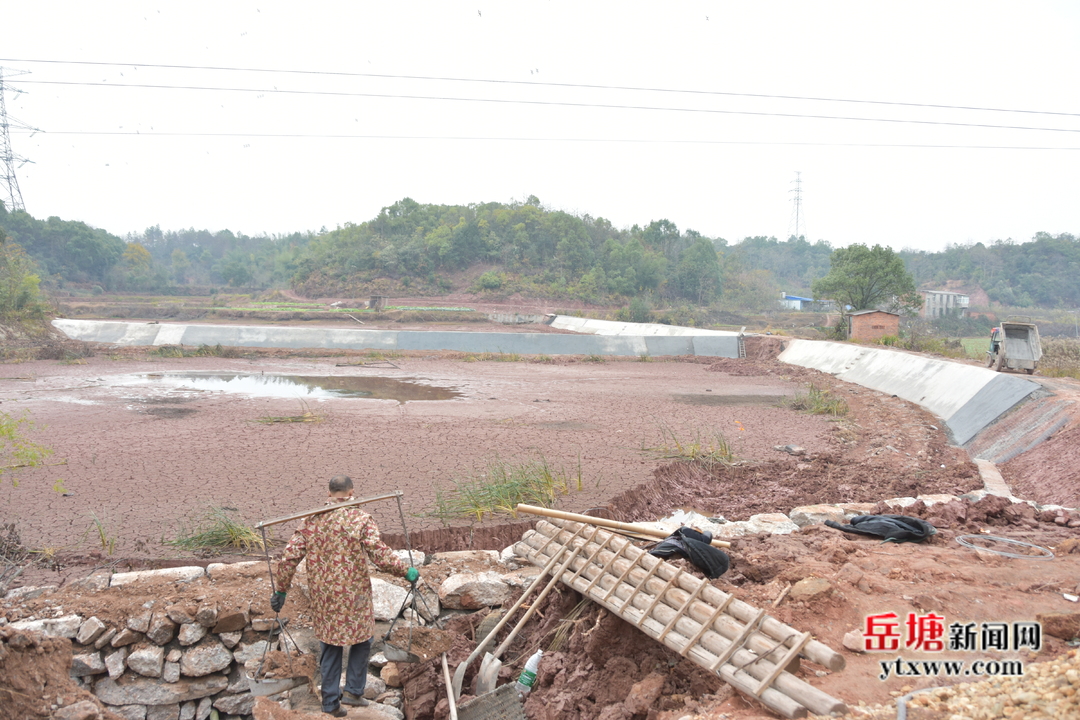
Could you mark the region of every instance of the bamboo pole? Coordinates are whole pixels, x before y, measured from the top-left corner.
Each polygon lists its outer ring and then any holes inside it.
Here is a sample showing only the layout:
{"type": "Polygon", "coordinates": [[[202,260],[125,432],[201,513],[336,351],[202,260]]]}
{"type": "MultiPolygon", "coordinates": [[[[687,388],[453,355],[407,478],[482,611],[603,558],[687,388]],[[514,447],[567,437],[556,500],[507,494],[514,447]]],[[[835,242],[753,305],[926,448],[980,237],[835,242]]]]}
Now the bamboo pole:
{"type": "MultiPolygon", "coordinates": [[[[692,602],[690,610],[679,614],[678,610],[687,600],[689,594],[673,588],[667,592],[663,603],[654,605],[652,597],[637,592],[632,582],[614,586],[616,579],[612,573],[598,579],[591,576],[600,574],[601,570],[594,565],[582,573],[575,589],[581,591],[590,581],[594,585],[588,596],[630,622],[640,622],[642,630],[657,640],[670,623],[674,631],[660,641],[707,668],[712,667],[720,656],[730,654],[729,662],[717,670],[723,679],[743,691],[756,696],[761,682],[779,670],[776,663],[760,656],[776,648],[776,644],[757,633],[751,634],[745,648],[737,648],[730,653],[732,641],[745,633],[746,627],[723,615],[717,623],[715,607],[703,602],[692,602]],[[633,608],[623,609],[624,599],[629,599],[633,608]],[[703,631],[703,624],[711,622],[712,626],[703,631]],[[605,601],[612,588],[615,596],[605,601]],[[733,664],[748,666],[738,671],[733,664]],[[697,644],[692,647],[690,638],[694,638],[697,644]],[[644,614],[652,606],[651,616],[644,614]]],[[[779,672],[774,683],[775,689],[818,714],[828,714],[843,710],[844,704],[786,672],[779,672]]],[[[537,553],[536,546],[549,540],[541,530],[553,530],[555,526],[539,523],[538,530],[527,534],[517,546],[518,552],[537,564],[547,558],[537,553]]],[[[674,576],[674,567],[648,556],[645,560],[666,566],[651,582],[657,586],[648,589],[655,595],[665,584],[663,575],[674,576]]],[[[621,566],[635,561],[618,559],[607,573],[618,572],[621,566]]],[[[638,569],[630,576],[647,574],[645,569],[638,569]]],[[[603,556],[614,553],[600,553],[600,561],[611,560],[603,556]]],[[[761,700],[777,699],[766,693],[761,700]]],[[[789,708],[776,710],[788,716],[789,708]]],[[[716,590],[710,584],[704,590],[716,590]]],[[[831,653],[827,646],[815,643],[831,653]]],[[[799,635],[792,628],[788,634],[799,635]]],[[[567,571],[574,570],[575,561],[567,571]]]]}
{"type": "Polygon", "coordinates": [[[391,493],[352,500],[325,506],[315,509],[260,522],[254,526],[257,529],[266,527],[308,517],[314,515],[345,507],[352,507],[378,501],[396,498],[403,495],[401,491],[396,491],[391,493]]]}
{"type": "MultiPolygon", "coordinates": [[[[519,504],[514,508],[518,512],[594,525],[617,530],[658,538],[667,538],[671,533],[663,530],[659,530],[643,525],[622,522],[534,506],[519,504]]],[[[730,542],[713,539],[711,543],[715,548],[730,548],[730,542]]]]}
{"type": "MultiPolygon", "coordinates": [[[[840,671],[846,666],[844,656],[818,641],[811,641],[803,654],[808,659],[833,671],[840,671]]],[[[760,635],[754,636],[764,643],[763,650],[779,641],[785,640],[793,634],[800,634],[796,629],[768,615],[761,624],[760,635]]],[[[689,614],[696,619],[708,617],[712,608],[726,601],[730,595],[710,585],[702,590],[702,603],[692,603],[689,614]]],[[[658,586],[676,572],[675,568],[647,554],[639,564],[643,566],[641,570],[634,570],[626,581],[633,587],[637,584],[652,562],[659,563],[656,574],[658,586]]],[[[727,611],[728,618],[721,617],[721,628],[733,618],[742,623],[752,621],[759,608],[737,599],[732,599],[727,611]]],[[[669,603],[677,608],[685,599],[684,593],[692,592],[696,587],[696,580],[693,576],[682,575],[677,586],[670,591],[669,603]]],[[[559,524],[563,521],[558,520],[544,528],[539,522],[536,530],[546,539],[568,537],[572,534],[559,524]]],[[[621,571],[625,566],[618,562],[614,565],[621,571]]]]}
{"type": "MultiPolygon", "coordinates": [[[[668,604],[657,604],[650,615],[646,613],[653,600],[647,595],[632,596],[625,584],[616,597],[606,602],[599,601],[600,591],[596,590],[597,597],[589,596],[663,644],[679,652],[704,668],[710,669],[717,665],[718,658],[729,655],[725,663],[715,669],[721,678],[741,691],[753,696],[787,717],[800,717],[804,711],[802,705],[819,715],[847,711],[844,703],[813,687],[788,672],[778,672],[771,689],[760,689],[761,681],[780,669],[776,664],[742,647],[732,647],[732,641],[713,630],[702,635],[693,646],[688,647],[690,637],[697,635],[701,623],[684,614],[681,618],[668,604]],[[630,596],[632,608],[629,612],[621,607],[621,596],[630,596]],[[674,630],[661,639],[660,635],[668,624],[674,622],[674,630]],[[800,706],[796,708],[772,693],[778,693],[800,706]]],[[[599,580],[600,588],[612,582],[609,575],[609,583],[599,580]]],[[[736,626],[745,634],[746,627],[736,626]]],[[[775,649],[775,644],[770,644],[769,648],[775,649]]]]}

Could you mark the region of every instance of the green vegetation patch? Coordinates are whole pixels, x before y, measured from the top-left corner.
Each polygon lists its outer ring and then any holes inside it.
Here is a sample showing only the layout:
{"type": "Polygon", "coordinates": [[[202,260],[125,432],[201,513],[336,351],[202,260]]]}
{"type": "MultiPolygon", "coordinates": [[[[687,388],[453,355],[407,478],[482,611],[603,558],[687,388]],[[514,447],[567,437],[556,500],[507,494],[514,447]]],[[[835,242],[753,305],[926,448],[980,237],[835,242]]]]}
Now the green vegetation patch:
{"type": "Polygon", "coordinates": [[[641,450],[657,457],[668,459],[674,459],[705,464],[730,464],[734,462],[735,456],[730,443],[720,431],[708,428],[697,428],[685,433],[680,433],[662,422],[659,427],[659,440],[650,445],[647,441],[643,441],[641,450]]]}
{"type": "Polygon", "coordinates": [[[836,417],[846,416],[849,410],[846,401],[833,395],[827,390],[823,390],[811,383],[807,393],[798,393],[794,396],[783,400],[782,405],[790,409],[806,412],[817,415],[828,415],[836,417]]]}
{"type": "MultiPolygon", "coordinates": [[[[213,506],[193,522],[180,528],[178,537],[172,540],[164,541],[165,545],[191,552],[196,551],[220,551],[237,550],[243,552],[260,551],[265,549],[261,533],[232,514],[238,511],[234,508],[213,506]]],[[[267,544],[273,545],[272,537],[267,537],[267,544]]]]}
{"type": "Polygon", "coordinates": [[[203,344],[197,347],[188,347],[181,345],[161,345],[150,350],[147,354],[153,356],[167,358],[208,357],[238,358],[243,356],[240,348],[228,346],[223,346],[219,343],[213,346],[203,344]]]}
{"type": "Polygon", "coordinates": [[[471,518],[479,522],[486,516],[507,515],[517,518],[516,506],[521,503],[553,508],[559,496],[568,494],[573,489],[580,491],[584,485],[580,462],[574,472],[554,467],[541,455],[536,461],[509,461],[496,456],[487,462],[485,469],[480,475],[462,480],[454,481],[452,490],[437,490],[433,515],[446,522],[453,519],[471,518]]]}

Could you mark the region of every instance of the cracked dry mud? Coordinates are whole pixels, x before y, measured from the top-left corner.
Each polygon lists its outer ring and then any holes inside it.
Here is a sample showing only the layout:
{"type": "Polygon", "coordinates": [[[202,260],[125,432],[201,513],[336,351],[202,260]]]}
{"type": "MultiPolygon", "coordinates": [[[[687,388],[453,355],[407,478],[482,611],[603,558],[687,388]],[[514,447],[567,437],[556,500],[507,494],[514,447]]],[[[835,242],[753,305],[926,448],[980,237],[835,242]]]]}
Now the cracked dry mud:
{"type": "MultiPolygon", "coordinates": [[[[34,380],[0,381],[3,410],[26,408],[43,428],[38,436],[69,464],[25,473],[19,488],[4,488],[5,508],[16,519],[27,545],[71,548],[57,554],[60,570],[35,570],[25,581],[40,584],[77,576],[122,557],[129,566],[170,554],[157,541],[209,503],[228,504],[253,521],[319,505],[327,476],[341,471],[354,475],[360,495],[403,489],[407,524],[436,551],[462,539],[427,515],[437,487],[479,472],[488,458],[544,457],[555,466],[583,469],[584,489],[561,499],[560,508],[575,511],[601,506],[622,520],[645,520],[682,506],[735,519],[812,502],[871,501],[903,494],[961,493],[982,484],[963,452],[948,445],[939,421],[912,404],[761,357],[735,362],[496,363],[427,356],[394,358],[400,370],[333,367],[343,359],[110,359],[99,356],[80,366],[43,362],[20,365],[17,374],[34,380]],[[134,398],[97,377],[178,369],[322,374],[374,372],[459,388],[464,398],[434,403],[338,400],[309,404],[320,423],[263,425],[254,421],[261,415],[297,415],[297,402],[197,394],[134,398]],[[662,424],[683,432],[716,427],[732,442],[740,465],[708,469],[659,459],[640,450],[658,440],[662,424]],[[775,399],[802,389],[809,380],[845,399],[852,412],[837,422],[776,407],[775,399]],[[115,556],[89,557],[95,548],[84,536],[90,510],[110,521],[120,545],[115,556]],[[144,414],[146,406],[192,408],[185,416],[144,414]],[[732,404],[711,398],[761,396],[762,403],[732,404]],[[57,475],[75,496],[63,497],[50,489],[57,475]],[[807,453],[796,458],[773,448],[791,443],[807,453]]],[[[883,545],[818,526],[787,536],[738,538],[732,545],[732,570],[713,584],[757,606],[769,606],[797,581],[814,576],[829,581],[821,595],[785,598],[771,613],[836,649],[869,613],[938,613],[950,622],[1029,621],[1038,613],[1075,611],[1061,594],[1075,592],[1080,566],[1076,531],[1032,513],[1028,516],[991,499],[974,506],[914,507],[904,511],[932,519],[942,529],[928,545],[883,545]],[[957,534],[986,532],[1057,549],[1051,563],[1007,558],[960,547],[957,534]]],[[[647,717],[661,720],[769,717],[768,712],[606,612],[590,605],[576,611],[581,597],[561,586],[507,652],[500,682],[513,678],[536,647],[550,648],[525,709],[530,718],[634,718],[624,701],[635,684],[660,674],[661,690],[647,717]]],[[[854,706],[874,706],[871,717],[896,717],[887,706],[899,692],[980,678],[878,678],[880,655],[845,652],[848,668],[833,674],[804,661],[798,675],[854,706]]],[[[415,717],[448,717],[437,661],[408,667],[404,679],[415,717]]],[[[475,647],[472,632],[482,613],[456,618],[449,664],[454,668],[475,647]]],[[[1044,635],[1040,652],[988,653],[995,659],[1050,660],[1067,651],[1064,640],[1044,635]]],[[[1031,472],[1024,480],[1051,493],[1064,482],[1061,474],[1031,472]]],[[[395,508],[369,506],[388,535],[400,524],[395,508]]],[[[912,710],[911,718],[949,718],[940,702],[912,710]]],[[[502,549],[521,529],[490,533],[493,549],[502,549]]],[[[247,584],[234,590],[255,605],[266,604],[247,584]]],[[[76,613],[82,600],[69,592],[55,599],[76,613]]],[[[41,608],[34,600],[9,613],[12,620],[41,608]]],[[[904,652],[905,660],[941,659],[941,653],[904,652]]],[[[300,600],[291,609],[300,623],[306,610],[300,600]]],[[[969,662],[986,654],[945,654],[969,662]]]]}

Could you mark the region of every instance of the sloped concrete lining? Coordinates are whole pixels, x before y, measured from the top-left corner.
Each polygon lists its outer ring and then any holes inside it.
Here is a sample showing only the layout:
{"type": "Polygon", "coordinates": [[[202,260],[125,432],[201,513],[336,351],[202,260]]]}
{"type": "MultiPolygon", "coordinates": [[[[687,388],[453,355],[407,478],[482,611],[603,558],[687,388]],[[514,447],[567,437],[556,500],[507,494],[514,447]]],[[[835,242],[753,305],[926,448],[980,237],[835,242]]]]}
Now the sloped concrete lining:
{"type": "Polygon", "coordinates": [[[994,378],[980,389],[973,397],[945,421],[951,430],[958,445],[964,445],[974,438],[977,434],[1014,406],[1042,387],[1037,383],[1011,375],[995,374],[994,378]]]}
{"type": "Polygon", "coordinates": [[[845,380],[916,403],[944,420],[956,444],[964,445],[1011,408],[1041,388],[1039,384],[1017,376],[1000,374],[986,369],[887,349],[808,340],[793,339],[779,357],[780,361],[827,372],[845,380]]]}
{"type": "Polygon", "coordinates": [[[1049,393],[1045,389],[1032,394],[1025,401],[1008,412],[982,431],[965,446],[970,455],[974,458],[1001,464],[1035,447],[1068,424],[1072,418],[1074,402],[1049,393]]]}
{"type": "Polygon", "coordinates": [[[686,354],[737,358],[739,337],[735,334],[695,337],[577,335],[544,333],[512,333],[372,330],[311,327],[159,324],[65,319],[57,318],[52,324],[72,339],[127,346],[200,345],[219,345],[235,347],[406,350],[444,350],[532,355],[599,355],[603,356],[680,355],[686,354]]]}
{"type": "Polygon", "coordinates": [[[702,335],[717,336],[737,336],[741,333],[730,331],[722,331],[699,328],[650,323],[619,322],[562,315],[556,315],[550,324],[552,327],[586,334],[632,336],[698,336],[702,335]]]}

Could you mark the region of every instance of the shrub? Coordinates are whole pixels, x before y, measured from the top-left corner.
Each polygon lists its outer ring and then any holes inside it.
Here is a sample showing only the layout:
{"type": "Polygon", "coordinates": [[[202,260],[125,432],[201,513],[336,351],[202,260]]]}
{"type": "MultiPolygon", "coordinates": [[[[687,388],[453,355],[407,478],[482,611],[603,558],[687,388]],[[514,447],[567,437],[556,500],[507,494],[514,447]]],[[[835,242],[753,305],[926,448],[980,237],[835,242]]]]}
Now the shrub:
{"type": "Polygon", "coordinates": [[[488,271],[479,276],[476,282],[478,288],[482,290],[499,290],[503,285],[503,277],[500,273],[493,271],[488,271]]]}

